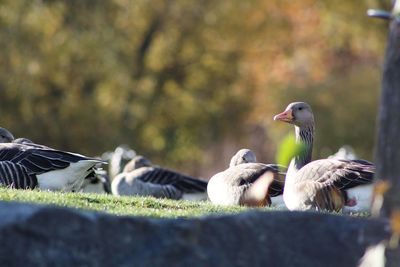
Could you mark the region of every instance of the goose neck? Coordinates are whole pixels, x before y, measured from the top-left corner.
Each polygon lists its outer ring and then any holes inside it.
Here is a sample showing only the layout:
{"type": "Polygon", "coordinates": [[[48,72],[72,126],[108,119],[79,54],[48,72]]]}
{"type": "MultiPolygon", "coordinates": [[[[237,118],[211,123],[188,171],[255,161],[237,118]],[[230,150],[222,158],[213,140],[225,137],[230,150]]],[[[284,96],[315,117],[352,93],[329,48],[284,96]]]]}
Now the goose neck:
{"type": "Polygon", "coordinates": [[[295,129],[296,143],[301,149],[300,153],[299,153],[293,157],[290,163],[288,172],[293,173],[291,172],[296,172],[311,161],[313,145],[314,128],[313,124],[305,127],[301,127],[295,126],[295,129]]]}

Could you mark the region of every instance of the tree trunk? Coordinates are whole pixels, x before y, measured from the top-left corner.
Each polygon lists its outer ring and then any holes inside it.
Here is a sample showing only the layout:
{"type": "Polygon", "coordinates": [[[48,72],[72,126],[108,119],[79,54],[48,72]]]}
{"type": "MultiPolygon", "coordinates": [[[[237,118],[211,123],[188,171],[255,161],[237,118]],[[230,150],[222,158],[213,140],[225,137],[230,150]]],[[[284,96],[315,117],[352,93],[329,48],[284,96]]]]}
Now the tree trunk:
{"type": "Polygon", "coordinates": [[[377,177],[391,184],[389,191],[385,194],[383,206],[381,211],[383,216],[388,217],[392,213],[393,209],[400,209],[400,117],[400,23],[393,20],[390,25],[390,30],[386,52],[385,60],[383,69],[382,90],[381,100],[379,114],[379,126],[376,153],[376,157],[377,177]]]}
{"type": "MultiPolygon", "coordinates": [[[[400,22],[396,19],[392,19],[390,25],[388,40],[383,69],[382,86],[382,90],[378,121],[379,125],[376,146],[376,153],[375,157],[376,167],[376,175],[379,180],[381,185],[389,185],[388,190],[384,194],[383,203],[379,214],[383,217],[393,219],[395,214],[400,211],[400,22]]],[[[400,259],[400,254],[398,246],[396,252],[390,249],[387,252],[387,266],[398,266],[400,259]]],[[[397,14],[396,10],[391,14],[397,14]]]]}

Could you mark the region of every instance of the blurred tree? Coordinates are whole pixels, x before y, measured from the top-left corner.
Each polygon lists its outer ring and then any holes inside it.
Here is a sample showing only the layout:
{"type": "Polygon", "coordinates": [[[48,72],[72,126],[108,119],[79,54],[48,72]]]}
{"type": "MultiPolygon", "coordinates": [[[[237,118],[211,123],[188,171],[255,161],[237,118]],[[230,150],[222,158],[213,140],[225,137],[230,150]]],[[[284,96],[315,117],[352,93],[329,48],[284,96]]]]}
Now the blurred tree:
{"type": "Polygon", "coordinates": [[[386,251],[381,257],[383,262],[382,266],[398,266],[400,261],[400,197],[399,193],[400,187],[400,180],[399,176],[400,166],[400,153],[398,148],[400,144],[399,140],[400,128],[400,117],[398,114],[400,98],[400,56],[399,52],[400,46],[400,1],[393,1],[393,7],[391,12],[380,10],[368,10],[369,16],[383,18],[390,22],[382,74],[381,93],[381,98],[379,107],[378,126],[375,149],[376,171],[376,181],[374,191],[374,196],[372,206],[372,215],[379,215],[384,219],[390,222],[390,229],[392,233],[389,240],[381,243],[381,247],[386,247],[386,251]]]}
{"type": "Polygon", "coordinates": [[[92,155],[111,149],[121,143],[127,143],[156,162],[206,177],[228,163],[228,158],[240,147],[254,148],[260,161],[273,161],[275,145],[287,129],[272,123],[272,115],[294,99],[310,102],[317,116],[316,156],[324,156],[346,142],[353,145],[358,153],[367,158],[372,154],[380,59],[383,44],[384,24],[370,26],[364,16],[366,6],[379,1],[351,1],[337,0],[327,3],[314,0],[289,1],[273,0],[230,1],[114,0],[105,1],[49,0],[18,1],[6,0],[0,2],[0,86],[2,92],[0,125],[9,129],[17,136],[25,136],[46,145],[92,155]]]}

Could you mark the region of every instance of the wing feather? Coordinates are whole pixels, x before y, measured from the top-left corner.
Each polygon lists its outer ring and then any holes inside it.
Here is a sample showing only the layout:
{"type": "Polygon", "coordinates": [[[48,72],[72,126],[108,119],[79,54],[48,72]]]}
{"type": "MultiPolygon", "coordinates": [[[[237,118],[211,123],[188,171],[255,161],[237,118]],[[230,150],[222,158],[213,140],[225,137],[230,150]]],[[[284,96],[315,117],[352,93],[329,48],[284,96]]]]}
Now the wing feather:
{"type": "Polygon", "coordinates": [[[101,162],[101,161],[93,158],[89,158],[81,155],[57,150],[38,145],[22,144],[8,143],[6,144],[0,144],[0,161],[10,161],[24,166],[27,170],[29,174],[41,174],[50,171],[59,169],[63,169],[67,167],[71,164],[82,160],[95,160],[101,162]]]}
{"type": "Polygon", "coordinates": [[[9,161],[0,161],[0,183],[7,186],[17,189],[31,189],[35,188],[38,184],[36,176],[29,174],[26,168],[20,164],[9,161]]]}
{"type": "Polygon", "coordinates": [[[323,171],[324,173],[317,181],[322,184],[326,184],[328,186],[333,185],[340,190],[344,191],[346,190],[360,185],[369,184],[373,182],[375,168],[373,164],[367,162],[362,160],[328,160],[326,166],[327,167],[320,167],[320,172],[323,171]]]}
{"type": "Polygon", "coordinates": [[[141,167],[143,168],[136,169],[142,173],[137,178],[145,182],[163,185],[173,185],[178,189],[186,193],[205,192],[207,188],[207,182],[202,180],[167,169],[158,167],[141,167]]]}
{"type": "Polygon", "coordinates": [[[279,196],[279,195],[283,194],[285,173],[284,170],[285,168],[279,165],[275,164],[250,163],[249,163],[241,164],[233,168],[238,170],[238,174],[236,174],[241,176],[239,186],[245,185],[249,185],[253,183],[258,179],[265,173],[269,171],[273,173],[273,181],[269,186],[269,190],[268,192],[271,197],[279,196]]]}

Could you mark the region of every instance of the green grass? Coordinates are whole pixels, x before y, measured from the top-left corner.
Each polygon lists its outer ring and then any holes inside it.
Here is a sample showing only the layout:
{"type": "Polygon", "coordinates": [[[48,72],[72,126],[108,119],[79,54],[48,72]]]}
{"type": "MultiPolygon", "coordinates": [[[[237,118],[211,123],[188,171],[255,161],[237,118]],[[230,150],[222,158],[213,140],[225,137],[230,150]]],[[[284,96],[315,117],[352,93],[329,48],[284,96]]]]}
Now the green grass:
{"type": "MultiPolygon", "coordinates": [[[[151,197],[147,197],[125,196],[121,197],[103,194],[73,193],[68,193],[54,192],[35,190],[17,190],[0,187],[0,201],[12,201],[42,204],[47,204],[65,207],[75,208],[85,210],[99,211],[117,215],[147,216],[151,217],[162,218],[195,217],[212,214],[228,214],[237,213],[250,210],[259,210],[270,211],[277,210],[277,208],[251,208],[240,206],[218,206],[205,201],[197,202],[180,200],[180,201],[165,199],[158,199],[151,197]]],[[[352,213],[351,216],[369,217],[369,213],[363,212],[361,213],[352,213]]],[[[341,213],[333,213],[331,214],[341,215],[341,213]]]]}
{"type": "MultiPolygon", "coordinates": [[[[25,202],[41,204],[48,204],[65,207],[70,207],[79,209],[100,211],[117,215],[124,215],[147,216],[163,218],[194,217],[210,214],[236,213],[251,209],[246,207],[232,206],[225,207],[214,205],[209,202],[204,202],[180,201],[165,199],[158,199],[150,197],[119,197],[111,195],[99,194],[77,193],[69,193],[53,192],[34,190],[20,190],[0,188],[0,200],[5,201],[10,201],[25,202]]],[[[261,210],[269,210],[267,207],[261,210]]]]}

